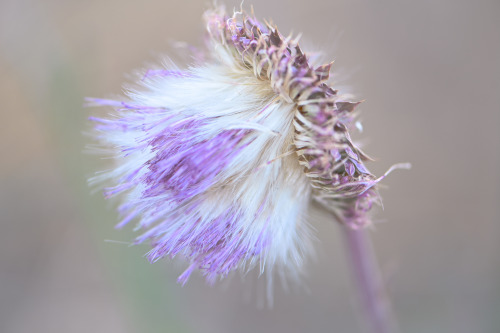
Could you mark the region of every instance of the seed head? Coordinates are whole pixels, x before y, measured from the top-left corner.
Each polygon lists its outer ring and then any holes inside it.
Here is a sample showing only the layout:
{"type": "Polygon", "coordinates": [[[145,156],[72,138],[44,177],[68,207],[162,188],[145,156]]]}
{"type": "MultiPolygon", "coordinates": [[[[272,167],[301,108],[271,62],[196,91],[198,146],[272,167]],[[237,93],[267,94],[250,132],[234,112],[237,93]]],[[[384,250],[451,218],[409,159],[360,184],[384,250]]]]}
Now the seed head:
{"type": "Polygon", "coordinates": [[[373,203],[379,203],[376,185],[385,175],[379,178],[372,175],[363,164],[369,158],[350,140],[349,131],[354,122],[354,109],[360,103],[348,100],[327,84],[332,63],[316,67],[311,66],[297,39],[285,37],[272,24],[259,22],[253,15],[242,11],[228,17],[222,7],[205,13],[209,42],[205,61],[181,71],[174,67],[147,71],[136,89],[129,90],[123,101],[96,99],[89,99],[90,104],[109,106],[115,110],[111,118],[94,118],[97,139],[103,147],[111,148],[116,161],[115,169],[92,178],[92,182],[108,181],[113,185],[104,191],[106,197],[121,196],[120,214],[123,218],[118,228],[135,219],[143,234],[136,239],[136,243],[150,241],[153,249],[147,254],[150,261],[182,254],[191,264],[178,279],[184,284],[193,270],[200,269],[210,282],[238,268],[246,270],[258,265],[269,272],[275,267],[297,276],[304,258],[310,251],[311,234],[307,219],[312,200],[316,201],[333,213],[338,222],[353,228],[363,228],[371,223],[367,214],[373,203]]]}

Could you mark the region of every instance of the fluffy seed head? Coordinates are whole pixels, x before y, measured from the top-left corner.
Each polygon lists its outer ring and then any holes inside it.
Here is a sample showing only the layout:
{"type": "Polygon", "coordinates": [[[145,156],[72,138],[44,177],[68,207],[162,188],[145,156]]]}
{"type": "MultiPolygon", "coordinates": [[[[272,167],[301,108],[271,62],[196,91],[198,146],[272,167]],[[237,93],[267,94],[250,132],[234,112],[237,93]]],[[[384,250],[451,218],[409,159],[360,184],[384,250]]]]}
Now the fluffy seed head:
{"type": "Polygon", "coordinates": [[[178,279],[184,284],[193,270],[200,269],[209,281],[225,276],[235,268],[250,269],[256,265],[269,271],[277,266],[293,275],[298,273],[304,257],[310,252],[310,229],[306,220],[310,204],[314,200],[333,213],[337,221],[353,228],[361,228],[370,224],[367,212],[378,199],[376,185],[384,176],[375,178],[363,164],[368,158],[351,140],[349,132],[354,120],[353,110],[360,103],[346,100],[327,84],[332,63],[313,68],[295,38],[283,36],[273,25],[260,22],[246,12],[237,12],[229,18],[221,7],[205,13],[209,41],[206,60],[185,70],[173,67],[147,71],[136,89],[130,90],[126,101],[89,99],[90,104],[110,106],[115,110],[110,118],[92,118],[100,144],[111,149],[117,162],[116,168],[93,178],[92,182],[108,181],[113,185],[105,189],[105,197],[121,196],[119,211],[123,218],[118,228],[133,220],[138,221],[137,228],[144,231],[135,242],[151,241],[152,247],[147,257],[152,261],[168,256],[183,255],[191,264],[178,279]]]}

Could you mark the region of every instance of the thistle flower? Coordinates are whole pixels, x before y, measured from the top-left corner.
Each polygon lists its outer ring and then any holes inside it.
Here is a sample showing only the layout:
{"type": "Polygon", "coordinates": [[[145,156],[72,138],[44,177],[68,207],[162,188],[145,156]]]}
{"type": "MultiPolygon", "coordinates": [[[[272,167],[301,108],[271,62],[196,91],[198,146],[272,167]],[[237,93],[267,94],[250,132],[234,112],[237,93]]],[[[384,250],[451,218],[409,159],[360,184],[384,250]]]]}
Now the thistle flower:
{"type": "Polygon", "coordinates": [[[117,163],[116,168],[93,178],[92,182],[108,181],[114,184],[103,191],[107,197],[121,196],[119,212],[123,218],[118,228],[136,219],[138,229],[143,231],[135,243],[151,242],[152,248],[147,257],[152,262],[164,257],[184,256],[191,264],[178,280],[184,284],[193,270],[200,269],[210,282],[238,268],[246,270],[258,265],[261,271],[276,268],[297,275],[304,259],[311,250],[311,232],[306,218],[312,201],[316,201],[333,213],[338,222],[356,230],[371,224],[368,214],[372,204],[380,202],[375,185],[385,176],[376,179],[363,164],[369,158],[351,140],[349,131],[354,122],[354,108],[360,103],[346,99],[327,84],[332,63],[317,67],[312,66],[296,39],[285,37],[272,24],[259,22],[253,15],[242,11],[228,17],[222,7],[205,13],[208,35],[208,48],[205,62],[182,70],[173,67],[148,71],[136,88],[128,91],[126,101],[89,99],[90,104],[113,107],[114,113],[110,118],[92,118],[100,144],[112,150],[117,163]]]}

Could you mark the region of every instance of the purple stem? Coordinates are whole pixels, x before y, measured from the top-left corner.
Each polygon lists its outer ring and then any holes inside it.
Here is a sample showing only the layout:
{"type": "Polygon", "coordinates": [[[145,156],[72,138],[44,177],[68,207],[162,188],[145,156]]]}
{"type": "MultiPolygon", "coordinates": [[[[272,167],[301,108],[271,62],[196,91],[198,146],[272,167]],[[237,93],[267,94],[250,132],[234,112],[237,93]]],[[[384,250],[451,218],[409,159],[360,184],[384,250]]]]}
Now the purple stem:
{"type": "Polygon", "coordinates": [[[378,333],[394,333],[398,331],[394,320],[390,302],[386,292],[374,253],[370,237],[366,230],[354,230],[348,227],[343,227],[347,244],[349,262],[351,266],[355,287],[362,310],[363,318],[367,327],[367,332],[378,333]]]}

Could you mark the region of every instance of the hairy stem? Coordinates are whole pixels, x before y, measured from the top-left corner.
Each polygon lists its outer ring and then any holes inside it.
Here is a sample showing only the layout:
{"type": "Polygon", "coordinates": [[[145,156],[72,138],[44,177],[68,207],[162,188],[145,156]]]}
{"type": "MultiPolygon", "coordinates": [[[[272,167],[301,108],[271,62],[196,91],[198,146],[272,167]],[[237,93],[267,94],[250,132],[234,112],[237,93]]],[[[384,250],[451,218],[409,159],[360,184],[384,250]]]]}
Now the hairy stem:
{"type": "Polygon", "coordinates": [[[377,263],[373,250],[370,237],[366,230],[353,230],[347,227],[343,227],[348,250],[349,264],[351,265],[352,273],[364,321],[367,327],[367,332],[376,333],[395,333],[397,330],[391,307],[377,263]]]}

